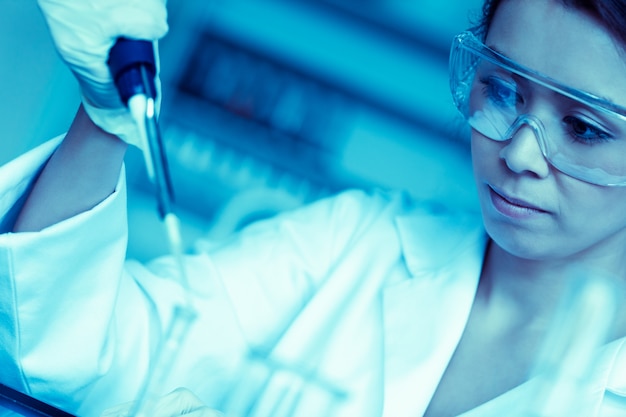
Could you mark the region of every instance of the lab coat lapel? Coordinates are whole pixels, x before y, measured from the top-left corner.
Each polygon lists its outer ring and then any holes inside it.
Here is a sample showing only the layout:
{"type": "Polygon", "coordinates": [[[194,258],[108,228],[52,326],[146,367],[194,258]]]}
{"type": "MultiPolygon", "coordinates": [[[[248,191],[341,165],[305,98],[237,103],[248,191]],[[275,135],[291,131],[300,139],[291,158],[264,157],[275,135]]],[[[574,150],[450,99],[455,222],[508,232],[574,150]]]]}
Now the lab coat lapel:
{"type": "Polygon", "coordinates": [[[475,218],[458,216],[437,216],[427,213],[400,217],[396,221],[400,235],[403,254],[408,272],[408,277],[387,287],[384,294],[385,354],[385,405],[384,416],[395,417],[422,416],[460,339],[467,321],[478,283],[485,247],[485,236],[482,228],[475,218]]]}

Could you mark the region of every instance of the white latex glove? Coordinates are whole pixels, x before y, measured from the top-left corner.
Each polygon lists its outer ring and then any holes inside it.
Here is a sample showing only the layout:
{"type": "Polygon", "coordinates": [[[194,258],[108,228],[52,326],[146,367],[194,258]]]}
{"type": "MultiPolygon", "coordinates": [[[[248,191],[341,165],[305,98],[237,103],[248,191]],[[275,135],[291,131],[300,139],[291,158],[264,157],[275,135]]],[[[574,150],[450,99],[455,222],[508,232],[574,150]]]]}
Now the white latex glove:
{"type": "MultiPolygon", "coordinates": [[[[151,413],[151,417],[176,417],[180,416],[197,417],[223,417],[224,415],[217,411],[210,409],[206,406],[190,391],[183,388],[179,388],[159,399],[156,404],[154,409],[151,413]]],[[[127,417],[135,403],[128,403],[113,407],[104,411],[101,417],[127,417]]]]}
{"type": "MultiPolygon", "coordinates": [[[[120,99],[107,65],[109,51],[119,37],[157,41],[168,32],[166,0],[38,0],[39,6],[43,13],[49,27],[54,42],[61,57],[75,75],[80,86],[85,109],[94,123],[106,131],[116,135],[131,144],[138,145],[140,141],[137,128],[132,118],[120,99]]],[[[157,84],[158,86],[158,55],[157,57],[157,84]]]]}

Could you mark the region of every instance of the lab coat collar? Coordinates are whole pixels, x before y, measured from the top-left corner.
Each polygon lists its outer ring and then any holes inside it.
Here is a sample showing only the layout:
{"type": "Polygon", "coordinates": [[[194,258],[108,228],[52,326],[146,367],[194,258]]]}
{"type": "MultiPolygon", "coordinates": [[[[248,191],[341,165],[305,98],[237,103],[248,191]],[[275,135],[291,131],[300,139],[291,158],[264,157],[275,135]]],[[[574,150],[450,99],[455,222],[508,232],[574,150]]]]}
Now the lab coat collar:
{"type": "MultiPolygon", "coordinates": [[[[422,207],[398,215],[395,220],[406,268],[413,279],[396,282],[385,289],[386,338],[388,387],[385,416],[402,416],[417,415],[425,409],[463,331],[475,293],[488,239],[478,215],[433,210],[422,207]],[[451,303],[455,308],[444,308],[436,313],[452,292],[451,303]],[[411,317],[394,316],[393,311],[402,311],[411,317]],[[417,399],[414,387],[421,386],[421,398],[417,399]],[[425,361],[429,366],[420,365],[412,368],[411,363],[425,361]],[[431,329],[424,334],[416,333],[423,328],[431,329]]],[[[621,414],[626,406],[626,338],[622,338],[603,347],[598,353],[598,363],[592,376],[588,403],[594,411],[588,415],[601,417],[621,414]],[[607,405],[607,396],[611,398],[611,405],[607,405]]],[[[511,405],[523,403],[533,395],[537,380],[531,380],[463,415],[482,417],[508,415],[511,411],[511,405]]]]}
{"type": "Polygon", "coordinates": [[[422,276],[450,265],[452,261],[464,252],[473,248],[484,254],[487,237],[479,214],[468,212],[461,212],[427,206],[417,206],[396,217],[396,223],[401,243],[404,260],[407,268],[412,276],[422,276]]]}

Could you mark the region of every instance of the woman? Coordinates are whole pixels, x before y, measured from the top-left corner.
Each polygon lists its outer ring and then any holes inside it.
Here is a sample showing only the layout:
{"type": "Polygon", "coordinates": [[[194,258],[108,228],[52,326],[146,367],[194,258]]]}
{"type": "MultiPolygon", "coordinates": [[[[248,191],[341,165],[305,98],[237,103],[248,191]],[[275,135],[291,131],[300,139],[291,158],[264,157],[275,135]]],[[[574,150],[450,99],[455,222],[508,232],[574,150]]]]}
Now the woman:
{"type": "MultiPolygon", "coordinates": [[[[457,38],[453,46],[451,76],[454,98],[472,128],[472,154],[483,219],[474,219],[461,213],[435,212],[395,195],[351,191],[250,227],[218,249],[185,258],[197,317],[163,388],[188,387],[208,406],[237,415],[263,416],[262,408],[280,407],[265,415],[417,416],[496,416],[546,411],[546,415],[614,416],[626,414],[626,296],[621,286],[626,278],[626,220],[621,209],[626,203],[626,169],[621,156],[626,143],[625,6],[623,2],[573,2],[557,0],[488,1],[480,29],[457,38]],[[559,367],[534,375],[559,302],[580,269],[615,285],[618,312],[592,324],[598,328],[613,316],[618,318],[591,353],[593,368],[576,379],[559,367]],[[549,379],[565,372],[566,385],[549,379]]],[[[174,307],[187,296],[171,277],[175,271],[172,260],[162,258],[146,266],[125,260],[124,185],[119,173],[126,144],[93,125],[83,110],[37,179],[24,204],[18,203],[27,183],[53,150],[51,144],[2,168],[12,176],[3,183],[6,225],[19,210],[12,233],[1,235],[3,296],[2,361],[5,382],[81,415],[96,415],[109,406],[135,398],[174,307]]],[[[92,105],[87,112],[107,131],[107,120],[92,105]]],[[[88,79],[82,84],[92,97],[88,79]]]]}

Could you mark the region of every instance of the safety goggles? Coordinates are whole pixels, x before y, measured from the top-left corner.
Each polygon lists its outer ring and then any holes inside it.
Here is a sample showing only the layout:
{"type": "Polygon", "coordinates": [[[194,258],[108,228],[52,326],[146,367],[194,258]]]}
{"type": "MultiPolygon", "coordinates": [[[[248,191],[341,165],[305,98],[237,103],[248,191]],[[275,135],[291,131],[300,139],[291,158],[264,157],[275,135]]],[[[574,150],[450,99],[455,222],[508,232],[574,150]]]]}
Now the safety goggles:
{"type": "Polygon", "coordinates": [[[548,162],[558,170],[572,177],[591,183],[604,186],[626,186],[626,109],[598,96],[565,85],[517,63],[486,46],[472,32],[465,32],[456,36],[452,45],[450,59],[450,86],[455,104],[473,129],[488,138],[497,141],[509,141],[521,127],[530,127],[535,135],[542,153],[548,162]]]}

